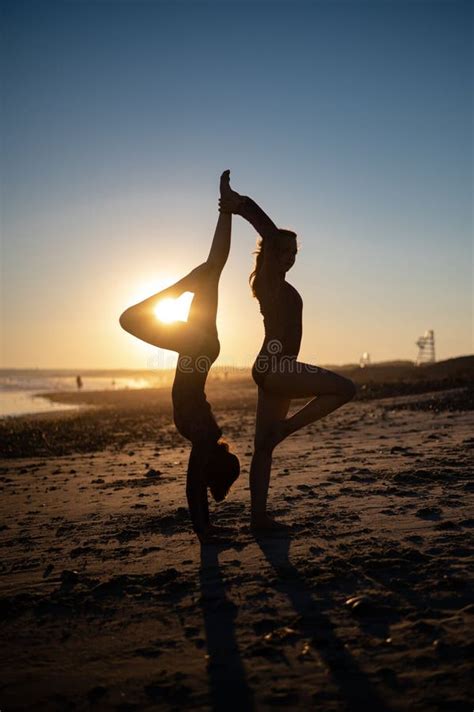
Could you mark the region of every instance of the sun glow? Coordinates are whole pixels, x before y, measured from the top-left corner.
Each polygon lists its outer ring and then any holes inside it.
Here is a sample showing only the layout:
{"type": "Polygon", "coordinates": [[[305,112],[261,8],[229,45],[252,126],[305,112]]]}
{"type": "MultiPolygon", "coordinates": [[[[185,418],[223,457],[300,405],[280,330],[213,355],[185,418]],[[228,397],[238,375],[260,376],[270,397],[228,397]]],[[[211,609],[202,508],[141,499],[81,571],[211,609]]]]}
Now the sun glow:
{"type": "Polygon", "coordinates": [[[165,323],[170,323],[178,321],[186,322],[190,306],[193,296],[191,293],[186,293],[177,298],[179,299],[166,298],[159,302],[154,311],[156,317],[161,321],[165,323]]]}

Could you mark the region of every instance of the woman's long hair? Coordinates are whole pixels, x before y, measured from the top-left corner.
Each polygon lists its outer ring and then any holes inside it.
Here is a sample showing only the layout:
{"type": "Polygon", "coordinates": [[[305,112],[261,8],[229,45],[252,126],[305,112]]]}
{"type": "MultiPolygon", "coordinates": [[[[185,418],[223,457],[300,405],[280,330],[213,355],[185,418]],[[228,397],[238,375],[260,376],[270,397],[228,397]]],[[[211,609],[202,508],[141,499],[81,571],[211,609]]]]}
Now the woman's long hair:
{"type": "Polygon", "coordinates": [[[257,249],[254,253],[256,255],[254,268],[249,277],[249,282],[253,296],[260,300],[261,299],[263,284],[262,285],[261,273],[265,252],[267,250],[274,250],[276,253],[280,247],[289,239],[296,239],[297,235],[294,231],[283,229],[279,229],[277,233],[271,238],[265,240],[261,238],[258,240],[257,249]]]}

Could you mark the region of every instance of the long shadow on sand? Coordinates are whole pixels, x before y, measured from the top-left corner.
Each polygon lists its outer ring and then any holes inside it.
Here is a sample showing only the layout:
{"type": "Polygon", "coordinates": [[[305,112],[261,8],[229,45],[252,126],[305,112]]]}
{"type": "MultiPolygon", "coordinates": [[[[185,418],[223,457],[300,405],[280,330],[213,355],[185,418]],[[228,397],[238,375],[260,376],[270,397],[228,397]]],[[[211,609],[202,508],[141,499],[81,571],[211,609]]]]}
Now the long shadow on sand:
{"type": "Polygon", "coordinates": [[[212,709],[216,711],[238,709],[246,712],[254,710],[253,694],[248,685],[236,638],[235,623],[237,608],[226,596],[226,586],[219,565],[217,548],[213,546],[201,548],[201,566],[199,571],[201,594],[201,601],[206,635],[207,651],[209,656],[207,668],[212,702],[212,709]]]}
{"type": "Polygon", "coordinates": [[[265,557],[278,576],[273,588],[285,594],[299,617],[299,626],[305,636],[311,638],[313,646],[327,667],[344,700],[351,712],[360,712],[372,709],[378,712],[389,712],[390,708],[379,696],[367,676],[361,669],[337,635],[330,619],[321,610],[321,603],[314,598],[310,592],[311,585],[289,560],[289,550],[291,539],[286,536],[275,538],[256,537],[256,541],[260,547],[265,557]]]}

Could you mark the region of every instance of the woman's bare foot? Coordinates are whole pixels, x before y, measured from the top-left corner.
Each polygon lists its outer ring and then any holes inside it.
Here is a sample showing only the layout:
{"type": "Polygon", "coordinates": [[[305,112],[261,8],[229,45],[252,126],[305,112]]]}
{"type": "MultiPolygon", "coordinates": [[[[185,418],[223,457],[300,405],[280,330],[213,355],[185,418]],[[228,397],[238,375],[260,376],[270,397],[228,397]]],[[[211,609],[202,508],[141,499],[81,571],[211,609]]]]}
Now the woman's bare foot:
{"type": "Polygon", "coordinates": [[[230,170],[226,170],[221,174],[220,181],[220,194],[221,198],[226,199],[231,198],[233,191],[230,186],[230,170]]]}
{"type": "Polygon", "coordinates": [[[268,514],[264,513],[265,514],[253,514],[251,518],[251,529],[255,531],[276,532],[281,532],[288,531],[292,528],[290,526],[279,522],[272,518],[268,514]]]}
{"type": "Polygon", "coordinates": [[[244,199],[239,193],[231,189],[230,184],[230,170],[227,170],[222,173],[220,180],[220,199],[219,204],[221,212],[229,212],[233,213],[237,211],[244,199]]]}

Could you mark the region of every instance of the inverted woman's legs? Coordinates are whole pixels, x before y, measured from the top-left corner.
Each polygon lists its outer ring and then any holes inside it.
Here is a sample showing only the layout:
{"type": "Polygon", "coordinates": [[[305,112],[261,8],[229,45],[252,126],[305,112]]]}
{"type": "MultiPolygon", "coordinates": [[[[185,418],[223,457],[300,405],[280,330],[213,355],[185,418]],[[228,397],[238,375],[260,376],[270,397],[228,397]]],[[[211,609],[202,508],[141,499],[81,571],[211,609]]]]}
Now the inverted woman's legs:
{"type": "Polygon", "coordinates": [[[121,327],[138,338],[155,346],[181,353],[193,353],[198,348],[204,332],[215,333],[215,328],[218,298],[218,285],[221,272],[226,262],[230,247],[231,227],[231,214],[220,212],[210,252],[206,262],[194,269],[190,273],[173,285],[155,294],[124,311],[120,318],[121,327]],[[177,298],[186,291],[193,292],[194,296],[187,322],[162,323],[155,317],[154,310],[159,302],[166,298],[177,298]]]}
{"type": "Polygon", "coordinates": [[[156,316],[154,310],[161,301],[168,298],[176,298],[185,292],[195,290],[199,282],[199,277],[205,268],[205,262],[173,285],[126,309],[120,317],[120,324],[124,330],[143,341],[158,347],[186,354],[198,335],[189,328],[187,322],[178,321],[170,323],[163,323],[156,316]]]}
{"type": "MultiPolygon", "coordinates": [[[[205,264],[205,269],[200,273],[197,286],[194,290],[194,297],[188,317],[189,324],[211,330],[215,329],[218,304],[218,288],[220,276],[229,256],[231,241],[232,214],[230,210],[226,211],[225,202],[221,200],[221,207],[209,254],[205,264]]],[[[221,197],[228,184],[229,176],[229,171],[225,171],[221,176],[220,187],[221,197]]]]}
{"type": "Polygon", "coordinates": [[[209,331],[215,330],[218,304],[218,289],[220,276],[225,265],[229,254],[231,241],[231,224],[232,218],[231,214],[221,212],[218,219],[211,248],[206,262],[200,272],[194,292],[194,298],[189,311],[188,320],[189,325],[209,331]]]}

